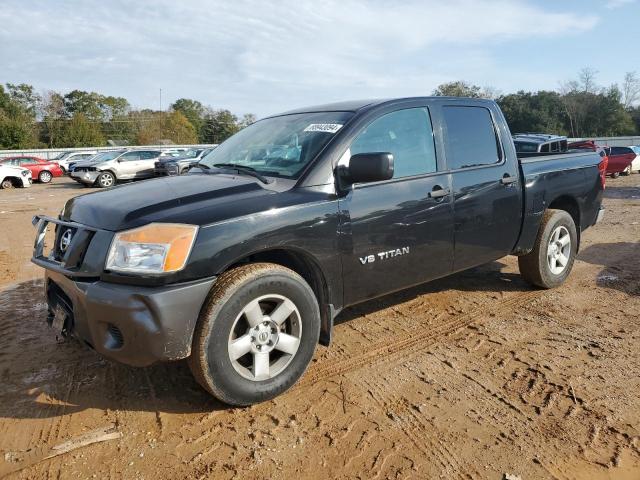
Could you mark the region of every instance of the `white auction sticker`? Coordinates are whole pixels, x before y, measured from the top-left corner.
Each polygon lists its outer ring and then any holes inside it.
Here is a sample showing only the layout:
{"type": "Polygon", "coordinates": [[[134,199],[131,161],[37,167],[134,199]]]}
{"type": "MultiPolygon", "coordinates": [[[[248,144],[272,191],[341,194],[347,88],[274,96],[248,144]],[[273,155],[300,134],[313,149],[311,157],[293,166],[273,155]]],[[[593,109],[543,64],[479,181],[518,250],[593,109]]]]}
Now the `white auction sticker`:
{"type": "Polygon", "coordinates": [[[315,132],[336,133],[344,124],[328,123],[319,123],[317,124],[311,124],[304,129],[305,132],[315,132]]]}

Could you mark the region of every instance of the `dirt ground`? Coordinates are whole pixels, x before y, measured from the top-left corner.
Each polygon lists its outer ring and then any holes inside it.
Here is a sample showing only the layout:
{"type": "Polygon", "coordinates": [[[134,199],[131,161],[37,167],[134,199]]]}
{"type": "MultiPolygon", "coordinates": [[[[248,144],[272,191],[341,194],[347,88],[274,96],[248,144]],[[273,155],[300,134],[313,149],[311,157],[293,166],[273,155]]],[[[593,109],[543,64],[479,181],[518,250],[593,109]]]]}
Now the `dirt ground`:
{"type": "Polygon", "coordinates": [[[40,269],[29,263],[34,234],[30,221],[34,213],[58,214],[66,199],[91,191],[63,178],[25,190],[0,191],[0,474],[13,478],[323,478],[502,478],[506,473],[526,479],[640,479],[640,174],[607,181],[605,221],[585,233],[579,258],[566,285],[551,291],[533,290],[518,277],[516,260],[512,256],[455,276],[351,308],[340,315],[331,348],[319,347],[311,367],[295,387],[275,400],[246,409],[229,408],[206,395],[193,380],[184,361],[138,370],[107,361],[75,341],[59,343],[46,324],[40,269]],[[122,437],[86,446],[45,460],[50,448],[99,428],[108,428],[122,437]]]}

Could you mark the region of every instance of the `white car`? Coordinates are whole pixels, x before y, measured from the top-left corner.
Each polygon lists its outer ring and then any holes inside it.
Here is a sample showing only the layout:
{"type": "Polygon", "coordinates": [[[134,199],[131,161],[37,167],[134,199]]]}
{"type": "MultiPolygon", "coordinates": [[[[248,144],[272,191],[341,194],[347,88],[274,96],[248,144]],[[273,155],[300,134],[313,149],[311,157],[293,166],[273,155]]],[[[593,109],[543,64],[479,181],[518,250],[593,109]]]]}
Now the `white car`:
{"type": "Polygon", "coordinates": [[[0,164],[0,188],[5,189],[15,187],[21,187],[25,188],[30,186],[32,181],[32,176],[31,171],[25,168],[3,164],[0,164]]]}
{"type": "Polygon", "coordinates": [[[61,153],[53,159],[51,160],[59,164],[63,171],[65,173],[69,171],[69,164],[71,163],[89,159],[97,154],[97,151],[93,150],[89,150],[85,151],[81,151],[65,152],[61,153]]]}
{"type": "Polygon", "coordinates": [[[628,148],[630,148],[635,152],[636,156],[629,167],[628,168],[628,172],[629,174],[635,172],[640,172],[640,146],[631,146],[628,148]]]}

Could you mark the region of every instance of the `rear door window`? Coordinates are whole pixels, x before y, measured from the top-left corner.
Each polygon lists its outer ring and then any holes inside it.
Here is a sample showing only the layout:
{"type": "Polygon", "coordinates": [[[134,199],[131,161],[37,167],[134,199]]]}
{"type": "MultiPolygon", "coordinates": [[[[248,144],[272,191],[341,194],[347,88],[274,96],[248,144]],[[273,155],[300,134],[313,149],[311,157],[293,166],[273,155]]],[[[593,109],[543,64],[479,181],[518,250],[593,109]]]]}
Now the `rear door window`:
{"type": "Polygon", "coordinates": [[[386,114],[375,120],[364,129],[353,142],[350,148],[350,154],[385,152],[392,153],[394,160],[394,178],[406,177],[435,172],[437,170],[433,131],[428,110],[424,108],[409,108],[386,114]]]}
{"type": "Polygon", "coordinates": [[[443,112],[444,122],[446,126],[446,150],[449,169],[458,169],[497,164],[501,161],[498,139],[493,121],[489,110],[483,107],[463,106],[443,106],[443,112]]]}

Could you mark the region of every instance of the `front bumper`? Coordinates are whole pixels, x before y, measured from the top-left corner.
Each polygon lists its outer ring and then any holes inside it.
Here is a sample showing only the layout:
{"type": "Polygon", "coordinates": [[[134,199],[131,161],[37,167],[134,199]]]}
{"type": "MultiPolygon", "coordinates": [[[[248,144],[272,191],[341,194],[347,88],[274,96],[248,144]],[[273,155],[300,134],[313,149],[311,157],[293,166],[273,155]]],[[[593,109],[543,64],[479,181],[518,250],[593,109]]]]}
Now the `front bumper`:
{"type": "Polygon", "coordinates": [[[65,333],[80,339],[105,357],[133,366],[147,366],[157,362],[181,359],[190,356],[193,334],[199,314],[215,278],[182,284],[159,287],[148,287],[114,284],[101,281],[75,281],[57,272],[46,270],[45,285],[50,324],[58,305],[68,313],[64,325],[65,333]]]}
{"type": "Polygon", "coordinates": [[[90,184],[94,184],[97,179],[100,173],[99,171],[86,171],[76,172],[74,171],[70,173],[70,177],[75,180],[81,183],[90,184]]]}

